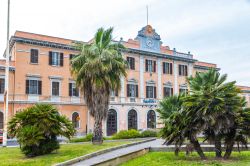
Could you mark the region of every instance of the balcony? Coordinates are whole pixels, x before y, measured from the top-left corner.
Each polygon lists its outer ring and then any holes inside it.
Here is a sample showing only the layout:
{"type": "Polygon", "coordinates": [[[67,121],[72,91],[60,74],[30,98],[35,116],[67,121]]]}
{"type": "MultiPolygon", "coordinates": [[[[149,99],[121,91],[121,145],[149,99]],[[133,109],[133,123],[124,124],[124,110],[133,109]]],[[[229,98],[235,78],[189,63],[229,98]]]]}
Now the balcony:
{"type": "MultiPolygon", "coordinates": [[[[39,102],[43,103],[44,102],[49,103],[53,103],[70,104],[85,104],[83,97],[73,97],[55,96],[51,96],[35,95],[17,94],[16,95],[10,94],[9,97],[9,102],[22,103],[35,103],[39,102]]],[[[3,95],[0,95],[0,101],[4,102],[3,101],[4,99],[3,95]]]]}

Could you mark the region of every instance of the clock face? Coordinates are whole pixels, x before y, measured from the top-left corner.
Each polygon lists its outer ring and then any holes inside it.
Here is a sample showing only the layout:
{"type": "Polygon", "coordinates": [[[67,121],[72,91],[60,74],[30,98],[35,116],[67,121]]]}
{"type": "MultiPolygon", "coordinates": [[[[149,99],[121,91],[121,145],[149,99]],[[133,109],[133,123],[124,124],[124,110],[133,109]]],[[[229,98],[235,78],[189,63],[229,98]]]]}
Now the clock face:
{"type": "Polygon", "coordinates": [[[147,39],[146,43],[148,47],[152,48],[153,46],[153,41],[151,39],[147,39]]]}

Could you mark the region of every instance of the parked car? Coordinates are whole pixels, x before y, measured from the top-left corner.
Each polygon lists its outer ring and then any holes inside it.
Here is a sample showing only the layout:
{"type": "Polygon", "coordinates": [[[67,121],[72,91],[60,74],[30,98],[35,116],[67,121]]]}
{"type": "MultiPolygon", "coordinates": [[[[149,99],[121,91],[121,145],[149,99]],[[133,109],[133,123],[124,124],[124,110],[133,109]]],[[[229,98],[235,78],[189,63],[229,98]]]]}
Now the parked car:
{"type": "Polygon", "coordinates": [[[4,131],[0,130],[0,144],[2,144],[3,140],[3,132],[4,131]]]}

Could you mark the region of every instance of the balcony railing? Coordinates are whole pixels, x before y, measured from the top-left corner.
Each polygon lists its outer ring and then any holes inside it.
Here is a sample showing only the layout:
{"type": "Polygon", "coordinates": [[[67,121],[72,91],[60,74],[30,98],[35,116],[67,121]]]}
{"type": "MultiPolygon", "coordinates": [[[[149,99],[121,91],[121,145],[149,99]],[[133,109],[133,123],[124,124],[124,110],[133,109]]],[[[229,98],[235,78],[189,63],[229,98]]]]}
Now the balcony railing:
{"type": "MultiPolygon", "coordinates": [[[[56,96],[52,96],[34,95],[18,94],[12,95],[14,94],[10,94],[9,97],[9,102],[30,102],[28,103],[45,102],[61,103],[76,104],[84,104],[85,102],[83,98],[84,97],[72,97],[56,96]]],[[[4,98],[3,94],[0,94],[0,101],[4,102],[4,98]]]]}
{"type": "Polygon", "coordinates": [[[193,55],[189,53],[189,54],[177,52],[175,50],[173,55],[178,57],[190,59],[193,59],[193,55]]]}
{"type": "MultiPolygon", "coordinates": [[[[56,96],[51,96],[35,95],[17,94],[16,95],[10,94],[9,97],[9,102],[26,103],[31,103],[44,102],[53,103],[72,104],[85,104],[85,101],[83,97],[74,97],[56,96]]],[[[110,98],[110,102],[111,104],[116,103],[130,103],[151,105],[155,105],[158,103],[159,99],[140,98],[132,97],[123,97],[111,96],[110,98]]],[[[0,94],[0,102],[4,102],[4,98],[3,94],[0,94]]]]}

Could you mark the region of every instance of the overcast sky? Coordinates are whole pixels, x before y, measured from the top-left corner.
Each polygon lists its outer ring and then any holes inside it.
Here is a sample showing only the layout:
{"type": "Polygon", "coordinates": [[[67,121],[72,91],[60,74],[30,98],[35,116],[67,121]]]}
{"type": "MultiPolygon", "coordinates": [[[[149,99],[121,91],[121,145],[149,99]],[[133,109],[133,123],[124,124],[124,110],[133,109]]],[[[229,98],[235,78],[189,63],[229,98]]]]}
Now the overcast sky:
{"type": "MultiPolygon", "coordinates": [[[[146,5],[149,5],[149,22],[161,37],[164,44],[177,49],[177,51],[186,52],[191,51],[195,58],[201,61],[205,61],[217,64],[222,73],[227,73],[230,80],[236,80],[238,84],[250,86],[250,0],[166,0],[70,0],[11,0],[11,36],[18,30],[72,39],[87,41],[92,38],[96,30],[102,26],[106,28],[112,25],[115,29],[114,36],[118,40],[122,36],[126,40],[130,38],[135,38],[139,30],[146,25],[146,5]]],[[[2,54],[6,44],[6,16],[7,0],[0,0],[0,54],[2,54]]]]}

